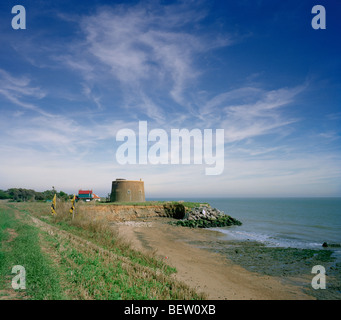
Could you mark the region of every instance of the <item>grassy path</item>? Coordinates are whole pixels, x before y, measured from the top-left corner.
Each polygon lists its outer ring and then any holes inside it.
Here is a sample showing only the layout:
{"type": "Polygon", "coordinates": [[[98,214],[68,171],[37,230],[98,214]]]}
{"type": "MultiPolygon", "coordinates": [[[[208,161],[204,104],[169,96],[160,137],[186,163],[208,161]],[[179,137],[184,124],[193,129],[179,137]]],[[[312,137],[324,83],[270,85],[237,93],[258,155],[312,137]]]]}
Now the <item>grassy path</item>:
{"type": "Polygon", "coordinates": [[[144,255],[131,249],[126,244],[119,242],[108,228],[102,224],[94,224],[84,216],[72,222],[67,215],[60,217],[53,218],[48,215],[48,205],[40,203],[25,203],[15,204],[0,202],[0,293],[3,299],[78,299],[184,299],[200,299],[204,298],[184,284],[174,280],[172,276],[175,270],[153,257],[144,255]],[[23,265],[26,270],[26,290],[12,290],[11,285],[11,280],[15,275],[11,273],[11,268],[15,265],[23,265]]]}
{"type": "Polygon", "coordinates": [[[12,209],[4,205],[0,205],[0,294],[0,298],[4,299],[8,298],[15,299],[61,299],[63,296],[56,270],[48,256],[41,250],[40,241],[40,231],[35,227],[29,224],[29,220],[17,213],[12,209]],[[11,283],[13,278],[16,274],[11,273],[12,269],[16,264],[24,267],[26,271],[26,290],[19,289],[18,291],[13,290],[11,283]]]}

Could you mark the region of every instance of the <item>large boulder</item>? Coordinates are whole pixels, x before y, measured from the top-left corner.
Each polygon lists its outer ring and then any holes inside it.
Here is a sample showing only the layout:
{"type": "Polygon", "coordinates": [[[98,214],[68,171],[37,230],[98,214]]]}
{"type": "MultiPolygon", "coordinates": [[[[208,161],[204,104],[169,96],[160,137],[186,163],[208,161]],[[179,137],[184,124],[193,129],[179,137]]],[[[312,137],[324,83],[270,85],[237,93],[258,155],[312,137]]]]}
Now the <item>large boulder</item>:
{"type": "Polygon", "coordinates": [[[200,207],[196,207],[189,211],[184,214],[183,218],[179,219],[183,219],[172,224],[195,228],[196,227],[202,228],[217,227],[221,227],[235,225],[241,225],[242,223],[236,219],[215,208],[203,206],[200,207]]]}

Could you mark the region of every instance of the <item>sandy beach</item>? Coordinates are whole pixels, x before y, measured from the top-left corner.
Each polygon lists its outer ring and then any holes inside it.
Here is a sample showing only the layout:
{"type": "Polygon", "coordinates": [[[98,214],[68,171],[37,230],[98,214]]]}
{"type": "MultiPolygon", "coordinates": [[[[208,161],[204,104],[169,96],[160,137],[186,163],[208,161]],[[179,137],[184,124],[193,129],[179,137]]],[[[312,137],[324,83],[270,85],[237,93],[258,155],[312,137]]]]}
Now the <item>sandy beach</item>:
{"type": "Polygon", "coordinates": [[[178,272],[173,276],[201,292],[207,293],[207,299],[218,300],[307,300],[316,299],[312,295],[305,293],[297,283],[304,282],[309,285],[312,276],[300,277],[298,281],[283,281],[283,276],[272,276],[248,270],[230,259],[224,250],[234,248],[233,244],[223,240],[220,232],[204,229],[193,229],[169,225],[166,218],[149,218],[139,220],[113,224],[113,226],[126,241],[130,242],[135,249],[147,252],[155,252],[158,257],[165,260],[170,265],[176,268],[178,272]]]}

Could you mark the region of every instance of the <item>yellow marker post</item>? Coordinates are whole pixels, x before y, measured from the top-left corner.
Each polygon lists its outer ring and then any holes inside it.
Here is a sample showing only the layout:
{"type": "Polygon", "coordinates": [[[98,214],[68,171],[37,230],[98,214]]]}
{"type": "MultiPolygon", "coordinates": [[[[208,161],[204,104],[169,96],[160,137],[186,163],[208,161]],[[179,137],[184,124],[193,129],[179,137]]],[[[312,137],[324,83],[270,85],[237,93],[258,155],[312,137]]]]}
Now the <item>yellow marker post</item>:
{"type": "Polygon", "coordinates": [[[56,215],[56,194],[55,194],[52,201],[51,209],[51,213],[54,215],[56,215]]]}
{"type": "Polygon", "coordinates": [[[71,200],[72,205],[69,211],[71,215],[72,213],[73,217],[74,219],[75,205],[75,199],[76,201],[75,194],[71,200]]]}

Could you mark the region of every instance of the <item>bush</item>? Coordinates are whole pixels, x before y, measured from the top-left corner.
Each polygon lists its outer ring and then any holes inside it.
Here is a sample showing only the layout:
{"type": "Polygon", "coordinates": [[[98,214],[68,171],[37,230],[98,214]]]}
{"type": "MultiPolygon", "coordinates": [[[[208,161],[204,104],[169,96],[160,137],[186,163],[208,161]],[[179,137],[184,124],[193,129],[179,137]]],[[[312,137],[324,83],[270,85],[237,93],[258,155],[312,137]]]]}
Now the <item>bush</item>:
{"type": "Polygon", "coordinates": [[[10,199],[11,197],[6,191],[0,190],[0,199],[10,199]]]}

